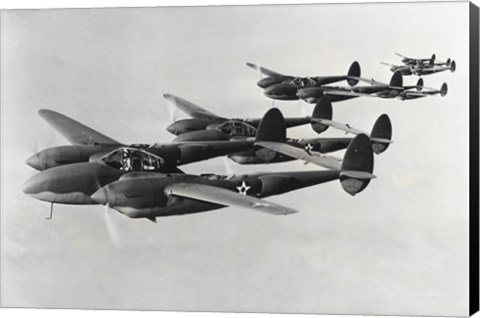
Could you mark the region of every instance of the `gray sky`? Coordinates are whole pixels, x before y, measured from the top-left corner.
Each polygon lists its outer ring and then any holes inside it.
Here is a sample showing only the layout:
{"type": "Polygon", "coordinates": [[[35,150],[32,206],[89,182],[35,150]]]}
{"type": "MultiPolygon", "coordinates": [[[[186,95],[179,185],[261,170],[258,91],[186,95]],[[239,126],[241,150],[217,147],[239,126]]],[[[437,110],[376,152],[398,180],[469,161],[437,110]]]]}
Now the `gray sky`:
{"type": "MultiPolygon", "coordinates": [[[[1,233],[2,306],[233,311],[443,315],[466,315],[468,302],[468,5],[464,3],[394,4],[188,8],[16,11],[2,12],[2,82],[1,119],[2,167],[1,233]],[[244,65],[248,61],[291,75],[341,75],[355,59],[361,63],[363,76],[388,82],[392,73],[378,62],[400,62],[393,52],[428,58],[434,52],[439,59],[455,58],[458,70],[424,77],[425,85],[438,88],[445,80],[449,86],[448,96],[403,102],[396,100],[358,99],[334,104],[334,119],[367,131],[381,112],[392,117],[394,145],[375,160],[375,174],[379,177],[354,199],[342,191],[337,181],[269,199],[298,209],[302,212],[282,218],[229,208],[195,215],[161,218],[156,225],[146,220],[133,220],[112,212],[109,217],[114,229],[108,229],[104,207],[86,206],[56,206],[53,221],[45,221],[50,206],[23,195],[20,187],[35,172],[23,163],[35,150],[67,143],[36,114],[40,107],[60,111],[122,142],[167,142],[174,137],[164,130],[170,121],[170,108],[161,95],[168,92],[182,97],[221,115],[235,117],[260,117],[272,104],[255,84],[259,75],[244,65]]],[[[189,173],[316,169],[296,162],[264,166],[240,166],[220,158],[183,167],[189,173]]],[[[275,102],[287,117],[310,113],[313,106],[294,102],[275,102]]],[[[309,126],[288,131],[291,137],[314,137],[309,126]]],[[[409,77],[404,82],[414,83],[417,78],[409,77]]],[[[343,135],[330,130],[326,136],[343,135]]]]}

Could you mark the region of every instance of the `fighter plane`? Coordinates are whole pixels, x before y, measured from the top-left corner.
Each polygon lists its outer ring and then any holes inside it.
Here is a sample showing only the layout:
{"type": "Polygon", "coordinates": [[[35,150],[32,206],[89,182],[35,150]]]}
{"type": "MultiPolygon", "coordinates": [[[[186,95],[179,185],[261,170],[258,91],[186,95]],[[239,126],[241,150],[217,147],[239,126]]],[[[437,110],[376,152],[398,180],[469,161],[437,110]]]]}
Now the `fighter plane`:
{"type": "Polygon", "coordinates": [[[324,85],[346,80],[349,85],[352,86],[356,85],[360,76],[361,72],[360,66],[358,62],[353,62],[348,71],[347,75],[335,76],[323,76],[303,77],[299,77],[288,75],[284,75],[279,73],[251,63],[246,63],[246,65],[259,72],[267,76],[267,77],[260,80],[257,84],[260,87],[264,89],[264,95],[275,100],[296,100],[300,99],[297,95],[298,90],[309,87],[320,87],[324,85]]]}
{"type": "MultiPolygon", "coordinates": [[[[328,168],[338,168],[340,161],[336,158],[324,155],[324,154],[344,149],[349,145],[353,138],[349,137],[308,138],[304,139],[290,139],[286,137],[286,131],[283,117],[280,111],[274,108],[268,111],[264,116],[262,121],[259,126],[259,132],[269,130],[269,135],[257,134],[255,144],[261,148],[253,148],[245,151],[229,154],[227,157],[239,164],[254,164],[275,163],[289,161],[298,159],[328,168]],[[275,150],[270,147],[272,142],[275,142],[275,150]],[[286,148],[288,152],[281,151],[286,148]]],[[[325,96],[318,102],[312,115],[312,126],[319,133],[324,131],[331,127],[355,135],[364,134],[368,136],[368,134],[347,124],[343,124],[337,121],[332,121],[332,105],[329,97],[325,96]]],[[[387,114],[382,114],[374,123],[370,136],[371,146],[374,153],[379,154],[384,152],[392,142],[392,125],[390,119],[387,114]]]]}
{"type": "MultiPolygon", "coordinates": [[[[176,121],[167,127],[167,131],[177,136],[172,142],[229,140],[236,137],[254,137],[261,118],[233,119],[219,116],[205,109],[186,100],[171,94],[164,94],[164,98],[191,117],[191,118],[176,121]]],[[[285,118],[286,127],[288,128],[311,123],[311,117],[294,117],[292,118],[285,118]]]]}
{"type": "Polygon", "coordinates": [[[131,218],[146,218],[155,222],[157,217],[188,214],[208,211],[230,206],[236,207],[278,215],[284,215],[297,212],[297,210],[264,200],[263,198],[339,179],[343,189],[350,195],[354,195],[364,190],[374,176],[373,171],[373,152],[368,137],[362,134],[358,136],[350,143],[339,170],[278,172],[245,174],[228,176],[211,174],[201,175],[183,174],[177,173],[165,175],[149,173],[129,174],[97,190],[91,197],[93,201],[110,207],[131,218]]]}
{"type": "Polygon", "coordinates": [[[439,94],[444,97],[447,94],[448,88],[446,83],[443,84],[440,90],[429,88],[424,88],[423,83],[423,79],[418,79],[416,85],[403,86],[403,80],[401,72],[395,72],[392,77],[389,83],[383,83],[372,79],[358,78],[358,80],[371,84],[366,86],[344,87],[334,86],[312,87],[303,88],[298,91],[297,96],[309,103],[314,103],[324,96],[329,96],[332,101],[341,101],[364,96],[369,97],[377,97],[391,99],[396,98],[402,100],[409,100],[439,94]]]}
{"type": "MultiPolygon", "coordinates": [[[[145,173],[165,174],[178,173],[184,173],[175,166],[168,166],[165,159],[142,149],[122,146],[118,146],[115,150],[99,158],[85,162],[74,163],[53,167],[36,174],[25,183],[23,191],[32,197],[42,201],[50,202],[53,209],[53,203],[70,204],[94,204],[95,202],[90,196],[101,187],[117,180],[145,173]]],[[[250,148],[257,152],[259,157],[264,158],[266,163],[275,151],[262,148],[261,142],[281,142],[285,140],[286,130],[282,114],[278,109],[274,108],[267,112],[260,123],[255,140],[251,143],[250,148]]],[[[331,167],[329,158],[317,158],[318,156],[309,161],[317,165],[331,167]]],[[[333,167],[338,170],[339,164],[338,159],[333,167]]],[[[304,152],[303,148],[298,150],[304,152]]]]}
{"type": "Polygon", "coordinates": [[[456,62],[448,58],[445,62],[436,60],[435,54],[433,54],[431,58],[423,58],[419,59],[415,58],[410,58],[402,55],[398,53],[394,53],[401,57],[403,65],[397,65],[381,62],[381,64],[389,66],[392,72],[396,72],[398,71],[402,73],[402,75],[415,75],[419,76],[432,74],[448,70],[452,72],[456,71],[456,62]]]}
{"type": "Polygon", "coordinates": [[[253,141],[242,140],[230,141],[177,142],[176,143],[156,144],[151,145],[141,144],[126,145],[115,140],[73,119],[52,110],[42,109],[38,114],[44,119],[56,130],[69,141],[72,145],[52,147],[48,148],[37,153],[27,159],[26,163],[35,169],[40,171],[59,166],[74,163],[82,162],[97,161],[106,154],[120,148],[125,148],[143,150],[155,156],[162,158],[162,166],[173,170],[176,166],[198,161],[204,160],[238,151],[250,149],[253,145],[253,141]]]}
{"type": "MultiPolygon", "coordinates": [[[[237,140],[255,135],[261,119],[247,119],[227,120],[185,100],[169,94],[164,94],[165,98],[194,118],[178,121],[166,128],[173,133],[184,132],[172,141],[216,140],[215,138],[227,139],[233,137],[237,140]],[[227,134],[218,128],[227,122],[232,125],[236,121],[238,129],[233,133],[227,134]],[[239,127],[248,127],[246,122],[252,123],[251,129],[247,130],[239,127]],[[195,129],[206,129],[204,130],[193,130],[195,129]]],[[[354,134],[365,133],[348,125],[332,121],[332,107],[330,98],[325,96],[316,104],[311,117],[293,118],[282,118],[281,130],[285,129],[297,123],[311,123],[312,129],[318,133],[322,133],[330,126],[354,134]]],[[[319,152],[323,154],[345,149],[353,138],[307,138],[305,139],[285,139],[284,142],[293,146],[313,152],[319,152]]],[[[385,114],[378,118],[372,129],[371,139],[374,152],[378,154],[384,152],[391,141],[392,129],[389,117],[385,114]]],[[[228,157],[239,164],[253,164],[274,163],[295,160],[294,158],[278,154],[270,157],[260,156],[258,150],[253,148],[235,153],[229,154],[228,157]]],[[[272,123],[275,119],[270,119],[270,112],[264,116],[264,122],[272,123]]],[[[279,134],[284,134],[280,130],[279,134]]]]}

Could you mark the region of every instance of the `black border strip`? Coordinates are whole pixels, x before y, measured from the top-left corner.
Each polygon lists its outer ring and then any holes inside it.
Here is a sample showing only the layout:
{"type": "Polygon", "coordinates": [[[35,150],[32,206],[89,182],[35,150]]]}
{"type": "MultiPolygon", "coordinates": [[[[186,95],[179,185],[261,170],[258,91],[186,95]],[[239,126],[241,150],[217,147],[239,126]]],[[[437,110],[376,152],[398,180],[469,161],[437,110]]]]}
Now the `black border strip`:
{"type": "Polygon", "coordinates": [[[470,143],[470,227],[470,242],[469,247],[470,251],[469,278],[470,282],[469,311],[471,316],[479,310],[479,229],[480,225],[479,220],[479,126],[479,30],[479,8],[470,1],[469,13],[470,17],[469,22],[470,78],[470,129],[469,133],[470,143]]]}

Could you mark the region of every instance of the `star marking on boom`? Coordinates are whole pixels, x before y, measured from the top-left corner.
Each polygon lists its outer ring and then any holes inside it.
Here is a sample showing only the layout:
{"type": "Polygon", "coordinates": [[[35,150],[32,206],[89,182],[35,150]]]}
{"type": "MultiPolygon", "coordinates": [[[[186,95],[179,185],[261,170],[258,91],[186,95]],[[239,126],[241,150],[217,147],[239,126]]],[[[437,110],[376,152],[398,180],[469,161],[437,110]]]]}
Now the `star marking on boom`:
{"type": "Polygon", "coordinates": [[[247,195],[248,190],[251,188],[245,181],[242,181],[241,185],[237,187],[236,187],[239,193],[243,195],[247,195]]]}
{"type": "Polygon", "coordinates": [[[305,147],[306,152],[309,154],[311,154],[312,149],[313,151],[313,147],[309,142],[305,147]]]}

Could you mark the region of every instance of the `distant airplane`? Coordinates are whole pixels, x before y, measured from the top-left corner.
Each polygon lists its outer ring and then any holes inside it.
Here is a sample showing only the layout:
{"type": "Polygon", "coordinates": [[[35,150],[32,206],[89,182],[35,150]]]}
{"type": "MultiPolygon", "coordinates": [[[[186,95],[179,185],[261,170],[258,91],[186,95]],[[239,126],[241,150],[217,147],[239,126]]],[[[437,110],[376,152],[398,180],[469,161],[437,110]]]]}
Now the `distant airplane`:
{"type": "MultiPolygon", "coordinates": [[[[256,118],[236,119],[219,116],[209,111],[186,100],[171,94],[164,94],[164,98],[191,117],[193,118],[183,119],[176,121],[167,127],[167,131],[177,136],[172,142],[229,140],[236,137],[254,137],[261,118],[256,118]]],[[[285,118],[286,127],[288,128],[311,123],[311,117],[299,117],[285,118]]]]}
{"type": "Polygon", "coordinates": [[[348,71],[347,75],[335,76],[323,76],[303,77],[299,77],[288,75],[284,75],[279,73],[251,63],[247,63],[246,65],[259,72],[267,76],[267,77],[260,80],[257,84],[260,87],[264,89],[264,95],[275,100],[296,100],[300,99],[297,95],[299,89],[311,87],[320,87],[324,85],[346,80],[349,85],[352,86],[356,85],[361,74],[360,66],[358,62],[353,62],[348,71]]]}
{"type": "Polygon", "coordinates": [[[409,100],[439,94],[444,97],[448,92],[448,88],[445,82],[439,90],[423,87],[423,79],[420,78],[415,85],[403,86],[403,80],[401,72],[397,71],[392,76],[390,83],[383,83],[372,79],[358,78],[358,80],[371,84],[367,86],[344,87],[328,86],[303,88],[298,91],[297,96],[309,103],[314,103],[324,96],[329,96],[332,101],[341,101],[364,96],[369,97],[377,97],[390,99],[395,98],[402,100],[409,100]]]}
{"type": "Polygon", "coordinates": [[[264,200],[263,198],[284,193],[334,180],[340,180],[342,187],[347,193],[354,195],[364,190],[374,176],[373,171],[373,155],[370,140],[363,134],[358,136],[350,143],[339,170],[315,171],[275,172],[234,175],[229,176],[212,174],[203,175],[181,174],[134,174],[103,186],[90,197],[96,202],[110,207],[131,218],[146,218],[155,222],[157,217],[188,214],[208,211],[230,206],[278,215],[283,215],[298,212],[297,210],[264,200]]]}
{"type": "Polygon", "coordinates": [[[456,69],[456,62],[448,58],[445,62],[436,60],[436,55],[434,54],[429,58],[423,58],[419,59],[415,58],[410,58],[402,55],[398,53],[394,53],[402,58],[401,63],[402,61],[403,65],[397,65],[381,62],[381,64],[389,66],[392,72],[400,72],[404,75],[418,75],[416,76],[428,75],[440,72],[449,70],[453,73],[456,69]]]}
{"type": "Polygon", "coordinates": [[[190,142],[183,142],[146,145],[148,144],[140,144],[126,145],[106,136],[101,133],[62,114],[51,110],[43,109],[38,114],[44,119],[56,130],[69,141],[72,145],[52,147],[48,148],[37,153],[26,160],[26,163],[33,168],[40,171],[59,166],[73,163],[94,161],[98,160],[108,153],[120,148],[127,148],[143,150],[155,156],[162,158],[162,165],[173,170],[176,166],[193,162],[204,160],[238,151],[250,149],[253,145],[253,141],[240,140],[236,141],[218,141],[190,142]]]}

